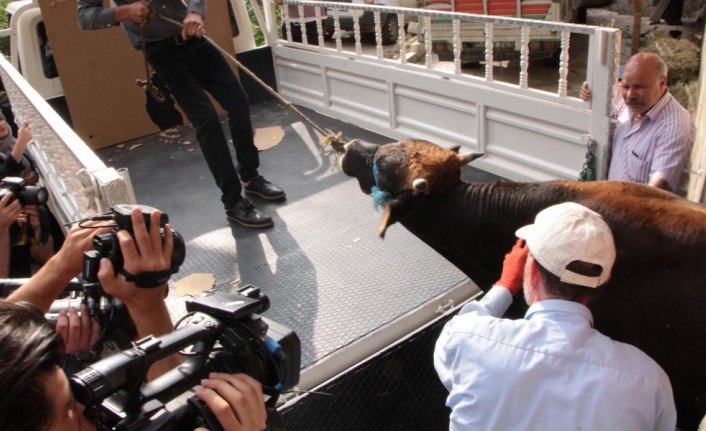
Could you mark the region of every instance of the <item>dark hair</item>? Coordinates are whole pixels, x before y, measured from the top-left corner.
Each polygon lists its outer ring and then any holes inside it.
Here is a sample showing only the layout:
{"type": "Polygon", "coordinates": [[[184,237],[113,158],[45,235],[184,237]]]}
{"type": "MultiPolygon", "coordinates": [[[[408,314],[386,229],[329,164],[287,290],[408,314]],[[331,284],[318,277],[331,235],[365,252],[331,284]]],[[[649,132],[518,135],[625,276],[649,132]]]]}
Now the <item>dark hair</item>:
{"type": "Polygon", "coordinates": [[[47,322],[39,309],[29,302],[12,302],[1,300],[0,305],[0,385],[3,389],[0,393],[0,429],[7,431],[24,431],[43,430],[48,425],[53,413],[52,397],[45,386],[45,378],[61,364],[64,348],[61,339],[47,322]]]}
{"type": "MultiPolygon", "coordinates": [[[[595,288],[591,288],[562,282],[559,277],[555,275],[545,268],[535,260],[539,269],[539,273],[544,283],[546,292],[551,296],[584,304],[587,304],[598,296],[602,291],[605,284],[595,288]]],[[[598,276],[602,270],[601,266],[578,261],[573,261],[566,267],[576,273],[588,276],[598,276]]]]}

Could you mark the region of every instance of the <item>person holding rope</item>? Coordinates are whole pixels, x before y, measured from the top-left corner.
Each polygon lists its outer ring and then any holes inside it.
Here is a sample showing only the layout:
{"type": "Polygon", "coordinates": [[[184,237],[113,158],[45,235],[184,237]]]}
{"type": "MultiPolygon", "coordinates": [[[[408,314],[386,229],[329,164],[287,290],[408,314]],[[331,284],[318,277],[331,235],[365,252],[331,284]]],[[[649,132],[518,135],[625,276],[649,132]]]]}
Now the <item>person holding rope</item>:
{"type": "Polygon", "coordinates": [[[188,0],[184,2],[169,0],[115,0],[116,7],[103,8],[103,0],[79,0],[77,14],[80,28],[84,30],[102,29],[122,25],[134,47],[142,51],[155,72],[159,75],[194,126],[199,144],[216,183],[222,191],[222,199],[228,220],[254,229],[273,226],[272,218],[258,210],[242,193],[243,189],[247,192],[268,200],[283,200],[286,192],[258,174],[259,157],[254,138],[247,95],[219,49],[204,38],[204,21],[206,10],[206,0],[188,0]],[[233,162],[218,114],[206,93],[211,95],[227,112],[231,135],[236,152],[237,169],[233,162]],[[174,23],[183,23],[183,27],[174,23]]]}

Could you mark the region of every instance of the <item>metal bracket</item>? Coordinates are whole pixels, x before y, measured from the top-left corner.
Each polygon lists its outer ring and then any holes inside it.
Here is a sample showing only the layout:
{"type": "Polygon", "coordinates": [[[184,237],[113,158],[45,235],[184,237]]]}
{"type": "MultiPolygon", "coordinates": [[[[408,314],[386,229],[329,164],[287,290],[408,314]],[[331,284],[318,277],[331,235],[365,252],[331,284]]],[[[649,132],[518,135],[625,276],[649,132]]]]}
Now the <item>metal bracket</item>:
{"type": "Polygon", "coordinates": [[[435,311],[436,315],[443,315],[445,314],[455,307],[455,303],[456,302],[451,299],[450,299],[445,302],[438,305],[435,311]]]}

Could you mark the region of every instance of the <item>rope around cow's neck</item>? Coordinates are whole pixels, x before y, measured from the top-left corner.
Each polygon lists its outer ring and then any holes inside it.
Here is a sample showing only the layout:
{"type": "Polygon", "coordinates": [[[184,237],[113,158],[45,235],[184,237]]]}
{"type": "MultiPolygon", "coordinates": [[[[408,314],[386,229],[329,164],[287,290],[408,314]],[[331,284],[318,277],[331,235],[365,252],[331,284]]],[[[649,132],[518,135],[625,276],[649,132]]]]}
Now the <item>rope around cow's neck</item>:
{"type": "MultiPolygon", "coordinates": [[[[330,146],[339,154],[344,152],[343,148],[346,142],[342,142],[342,131],[334,133],[319,126],[289,101],[284,98],[239,61],[232,55],[212,40],[205,32],[202,37],[222,54],[226,58],[232,62],[280,102],[296,113],[322,136],[319,141],[323,147],[330,146]]],[[[157,18],[183,29],[182,23],[160,14],[155,10],[150,7],[153,17],[157,18]]]]}

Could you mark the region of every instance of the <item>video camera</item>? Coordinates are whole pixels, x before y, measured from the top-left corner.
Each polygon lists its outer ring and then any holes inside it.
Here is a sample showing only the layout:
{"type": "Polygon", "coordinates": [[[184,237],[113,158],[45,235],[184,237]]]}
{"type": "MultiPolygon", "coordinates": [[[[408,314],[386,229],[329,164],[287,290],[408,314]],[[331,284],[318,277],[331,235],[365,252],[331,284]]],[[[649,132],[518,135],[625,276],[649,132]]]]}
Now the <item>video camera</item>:
{"type": "Polygon", "coordinates": [[[4,177],[0,187],[0,199],[9,192],[12,192],[14,196],[18,199],[21,205],[41,205],[46,204],[48,197],[48,192],[44,187],[36,186],[26,185],[24,179],[17,177],[4,177]]]}
{"type": "MultiPolygon", "coordinates": [[[[150,214],[156,209],[143,205],[120,204],[111,206],[110,212],[94,218],[99,220],[112,219],[115,223],[115,228],[113,232],[106,234],[94,236],[94,247],[97,252],[86,258],[95,259],[97,264],[103,256],[110,259],[116,272],[122,272],[126,277],[134,275],[123,273],[123,258],[116,232],[126,229],[132,236],[134,233],[132,228],[131,211],[134,207],[139,207],[142,211],[147,229],[150,229],[150,214]]],[[[136,284],[140,287],[155,287],[166,282],[171,274],[177,273],[185,258],[185,244],[181,235],[177,231],[172,230],[173,241],[174,245],[170,272],[162,274],[134,274],[136,284]]],[[[164,226],[170,221],[167,214],[161,213],[160,226],[162,233],[162,239],[164,239],[164,226]]],[[[84,263],[84,269],[93,270],[84,263]]],[[[97,266],[94,271],[97,275],[97,266]]]]}
{"type": "Polygon", "coordinates": [[[86,304],[90,314],[100,324],[100,336],[91,352],[78,353],[67,357],[63,368],[68,372],[80,369],[85,365],[96,361],[100,356],[106,343],[110,343],[112,349],[121,349],[130,346],[137,332],[126,306],[120,301],[103,293],[99,286],[86,285],[84,281],[77,280],[69,283],[63,290],[64,297],[53,301],[45,317],[50,324],[55,325],[60,312],[71,307],[80,309],[81,304],[86,304]]]}
{"type": "Polygon", "coordinates": [[[236,294],[212,290],[186,302],[187,315],[175,331],[158,338],[150,336],[135,343],[134,347],[115,354],[91,365],[70,377],[71,388],[75,398],[87,407],[87,416],[94,421],[98,430],[181,430],[204,426],[212,431],[223,430],[212,413],[195,395],[193,388],[211,372],[246,373],[262,383],[264,393],[270,396],[267,405],[273,407],[280,393],[296,385],[299,380],[300,358],[300,340],[294,331],[257,315],[269,308],[269,299],[254,286],[245,286],[236,294]],[[189,346],[191,350],[183,353],[187,358],[182,364],[150,382],[143,385],[148,370],[152,364],[189,346]]]}
{"type": "MultiPolygon", "coordinates": [[[[102,351],[105,343],[109,342],[118,348],[124,348],[130,345],[136,332],[133,322],[126,308],[122,302],[106,294],[101,287],[97,276],[101,258],[109,258],[117,272],[122,272],[127,278],[132,277],[139,287],[155,287],[167,282],[170,275],[177,272],[185,258],[185,244],[180,234],[172,229],[174,244],[171,268],[163,272],[153,273],[128,274],[122,271],[123,261],[116,232],[127,229],[133,235],[132,223],[130,215],[132,209],[135,205],[113,205],[108,213],[90,217],[85,220],[111,220],[115,222],[113,232],[95,236],[93,241],[95,249],[84,253],[82,274],[78,281],[70,283],[64,290],[66,296],[53,302],[46,316],[49,322],[55,322],[59,312],[70,307],[79,308],[82,303],[86,304],[89,314],[100,323],[100,336],[91,354],[79,354],[68,357],[65,369],[72,370],[79,369],[87,363],[94,362],[102,351]]],[[[148,229],[150,222],[150,215],[154,208],[143,205],[137,205],[141,209],[148,229]]],[[[168,222],[168,214],[161,214],[160,223],[161,228],[168,222]]],[[[162,239],[164,234],[162,229],[162,239]]]]}

